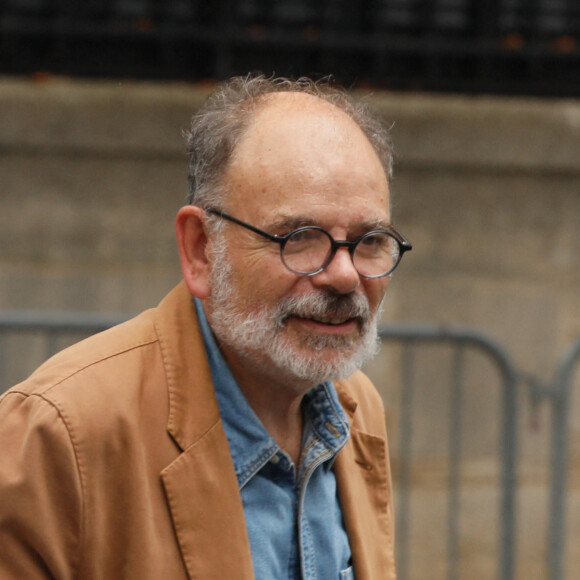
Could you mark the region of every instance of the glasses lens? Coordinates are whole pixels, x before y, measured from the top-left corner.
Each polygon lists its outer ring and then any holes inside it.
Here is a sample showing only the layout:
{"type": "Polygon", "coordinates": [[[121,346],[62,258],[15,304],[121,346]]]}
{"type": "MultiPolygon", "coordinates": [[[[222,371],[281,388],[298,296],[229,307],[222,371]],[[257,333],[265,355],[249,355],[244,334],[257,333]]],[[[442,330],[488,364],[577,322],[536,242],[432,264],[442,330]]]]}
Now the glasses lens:
{"type": "Polygon", "coordinates": [[[396,266],[400,258],[400,252],[399,245],[394,237],[385,232],[370,232],[359,240],[354,252],[353,257],[354,266],[361,275],[369,277],[378,277],[383,276],[391,272],[396,266]]]}
{"type": "Polygon", "coordinates": [[[331,240],[328,234],[319,229],[306,227],[296,230],[287,240],[282,253],[282,258],[286,266],[291,270],[297,273],[304,274],[310,274],[320,269],[325,262],[331,250],[331,240]]]}

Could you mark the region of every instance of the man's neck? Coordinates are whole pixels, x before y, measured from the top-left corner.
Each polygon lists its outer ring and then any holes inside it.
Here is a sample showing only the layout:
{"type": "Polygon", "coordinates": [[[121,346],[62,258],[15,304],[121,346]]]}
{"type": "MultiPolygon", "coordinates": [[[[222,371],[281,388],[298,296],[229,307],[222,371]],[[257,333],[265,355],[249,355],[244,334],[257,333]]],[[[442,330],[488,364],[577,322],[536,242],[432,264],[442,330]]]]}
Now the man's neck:
{"type": "Polygon", "coordinates": [[[278,377],[269,376],[261,370],[259,364],[249,364],[245,360],[243,365],[230,353],[224,353],[225,358],[234,377],[241,391],[269,434],[284,451],[290,456],[294,463],[298,465],[301,451],[303,423],[302,401],[305,394],[310,388],[309,384],[298,380],[287,384],[278,377]]]}

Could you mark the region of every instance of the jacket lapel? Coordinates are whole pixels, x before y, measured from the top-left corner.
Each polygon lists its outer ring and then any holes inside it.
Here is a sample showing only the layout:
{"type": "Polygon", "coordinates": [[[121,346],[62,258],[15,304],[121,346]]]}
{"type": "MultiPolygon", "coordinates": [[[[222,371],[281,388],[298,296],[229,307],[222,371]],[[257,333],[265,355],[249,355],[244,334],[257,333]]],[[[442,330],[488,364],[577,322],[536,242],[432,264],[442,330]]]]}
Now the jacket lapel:
{"type": "Polygon", "coordinates": [[[394,543],[394,535],[391,480],[386,439],[360,431],[353,422],[350,440],[337,457],[335,468],[339,496],[346,528],[351,546],[356,580],[395,580],[394,543]]]}
{"type": "Polygon", "coordinates": [[[169,402],[168,432],[182,452],[161,474],[176,534],[190,580],[207,580],[229,578],[252,580],[254,576],[242,502],[226,435],[222,424],[211,378],[211,374],[192,299],[185,284],[181,283],[162,302],[157,310],[155,324],[160,343],[166,373],[169,402]]]}
{"type": "Polygon", "coordinates": [[[216,423],[213,428],[162,472],[162,476],[181,552],[190,578],[207,580],[231,578],[252,580],[254,576],[243,510],[236,477],[233,468],[227,440],[221,423],[216,423]]]}

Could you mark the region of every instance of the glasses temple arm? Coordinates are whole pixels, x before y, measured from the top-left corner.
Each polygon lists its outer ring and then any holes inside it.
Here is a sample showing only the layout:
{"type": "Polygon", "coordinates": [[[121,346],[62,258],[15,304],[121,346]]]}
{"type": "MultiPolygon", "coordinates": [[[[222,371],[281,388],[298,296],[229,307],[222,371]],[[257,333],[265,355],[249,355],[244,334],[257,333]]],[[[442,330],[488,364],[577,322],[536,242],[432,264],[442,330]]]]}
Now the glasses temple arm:
{"type": "Polygon", "coordinates": [[[218,210],[214,208],[210,208],[205,211],[207,212],[227,220],[241,226],[258,234],[270,240],[279,243],[284,243],[284,238],[276,235],[270,234],[254,226],[227,214],[225,212],[218,210]]]}

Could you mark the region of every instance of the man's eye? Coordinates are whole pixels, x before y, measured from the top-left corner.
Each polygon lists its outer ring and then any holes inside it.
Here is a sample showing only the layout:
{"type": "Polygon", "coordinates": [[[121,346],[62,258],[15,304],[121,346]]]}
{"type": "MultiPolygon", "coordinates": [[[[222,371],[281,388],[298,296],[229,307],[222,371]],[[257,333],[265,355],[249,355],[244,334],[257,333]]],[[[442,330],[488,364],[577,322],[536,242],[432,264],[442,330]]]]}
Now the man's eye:
{"type": "Polygon", "coordinates": [[[369,234],[362,238],[359,243],[359,247],[368,251],[380,252],[388,250],[390,248],[392,241],[391,237],[385,233],[379,232],[369,234]]]}
{"type": "Polygon", "coordinates": [[[386,237],[381,234],[371,234],[364,237],[361,241],[362,244],[368,246],[379,246],[386,243],[386,237]]]}
{"type": "Polygon", "coordinates": [[[316,240],[324,236],[320,231],[313,229],[305,229],[296,231],[291,234],[288,239],[288,243],[296,244],[299,243],[305,243],[316,240]]]}

